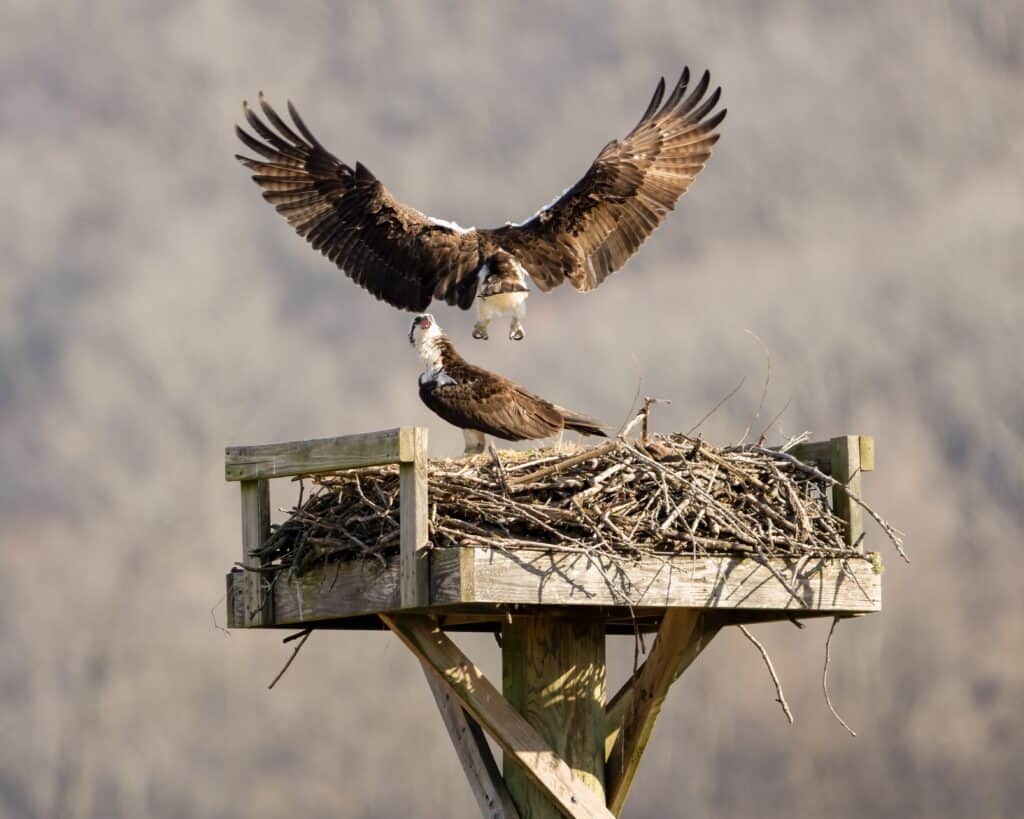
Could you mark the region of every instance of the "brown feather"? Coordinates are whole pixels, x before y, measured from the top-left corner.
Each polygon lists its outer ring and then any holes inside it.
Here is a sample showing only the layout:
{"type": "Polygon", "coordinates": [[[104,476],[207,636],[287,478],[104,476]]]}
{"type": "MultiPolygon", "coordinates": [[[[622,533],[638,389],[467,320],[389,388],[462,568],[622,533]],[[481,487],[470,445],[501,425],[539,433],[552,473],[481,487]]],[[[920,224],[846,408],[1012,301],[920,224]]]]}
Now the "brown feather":
{"type": "Polygon", "coordinates": [[[712,114],[722,92],[718,87],[709,96],[710,74],[705,71],[695,88],[686,96],[690,75],[687,67],[663,105],[665,86],[661,79],[645,112],[627,137],[607,143],[585,175],[553,204],[522,224],[481,231],[482,237],[514,255],[522,263],[540,289],[545,292],[567,279],[580,291],[593,289],[631,257],[671,210],[703,168],[719,135],[715,130],[725,117],[725,109],[712,114]]]}

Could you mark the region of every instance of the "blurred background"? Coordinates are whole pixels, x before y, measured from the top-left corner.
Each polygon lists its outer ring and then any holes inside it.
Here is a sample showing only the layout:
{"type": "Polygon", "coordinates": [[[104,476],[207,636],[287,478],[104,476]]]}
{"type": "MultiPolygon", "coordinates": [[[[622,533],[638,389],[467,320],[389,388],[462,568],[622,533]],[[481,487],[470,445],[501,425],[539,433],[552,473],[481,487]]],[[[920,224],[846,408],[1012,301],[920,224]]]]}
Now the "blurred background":
{"type": "MultiPolygon", "coordinates": [[[[526,343],[470,341],[471,316],[443,306],[436,312],[467,356],[559,402],[620,424],[637,391],[673,400],[654,415],[659,430],[687,430],[743,378],[744,387],[701,427],[708,440],[728,444],[785,409],[770,439],[809,430],[818,438],[857,432],[877,437],[877,471],[864,478],[867,497],[906,533],[913,565],[901,564],[876,529],[868,542],[886,556],[884,613],[841,625],[832,644],[831,696],[860,736],[852,740],[829,715],[820,690],[826,623],[755,628],[773,655],[797,721],[786,725],[757,652],[734,629],[721,635],[672,691],[626,810],[626,816],[993,817],[1017,815],[1024,800],[1024,609],[1022,564],[1024,155],[1024,5],[1006,2],[800,3],[378,3],[373,5],[167,2],[63,4],[7,1],[0,12],[0,170],[8,194],[0,227],[0,577],[0,815],[7,817],[474,817],[476,808],[415,659],[387,634],[315,633],[277,689],[265,688],[290,652],[277,634],[222,631],[224,574],[240,555],[238,486],[223,483],[223,447],[426,423],[434,457],[459,453],[462,439],[420,405],[415,386],[420,366],[406,339],[409,317],[369,298],[294,235],[232,158],[242,98],[293,99],[323,143],[348,162],[363,161],[402,199],[433,215],[483,227],[525,218],[580,176],[602,146],[634,125],[660,75],[709,67],[730,111],[713,159],[665,225],[603,289],[584,297],[568,289],[531,300],[526,343]],[[772,353],[766,408],[752,424],[766,372],[765,354],[748,330],[772,353]]],[[[458,638],[491,676],[500,673],[492,637],[458,638]]],[[[614,640],[610,689],[628,674],[633,644],[614,640]]]]}

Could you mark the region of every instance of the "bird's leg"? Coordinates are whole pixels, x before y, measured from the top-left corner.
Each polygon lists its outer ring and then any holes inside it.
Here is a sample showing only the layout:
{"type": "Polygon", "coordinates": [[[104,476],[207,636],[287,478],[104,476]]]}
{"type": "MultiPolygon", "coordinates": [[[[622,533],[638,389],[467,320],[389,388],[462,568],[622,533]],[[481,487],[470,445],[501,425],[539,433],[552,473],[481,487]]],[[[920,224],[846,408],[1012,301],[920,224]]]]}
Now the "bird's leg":
{"type": "Polygon", "coordinates": [[[464,455],[475,455],[483,453],[485,449],[486,438],[485,434],[477,430],[467,429],[463,429],[464,441],[465,442],[464,455]]]}
{"type": "Polygon", "coordinates": [[[476,339],[488,340],[488,325],[494,316],[487,299],[478,297],[477,300],[477,313],[478,319],[474,326],[472,337],[476,339]]]}
{"type": "Polygon", "coordinates": [[[525,330],[522,325],[519,316],[514,316],[510,324],[509,335],[509,339],[517,341],[522,340],[525,336],[525,330]]]}
{"type": "Polygon", "coordinates": [[[513,316],[510,324],[509,339],[519,341],[525,337],[525,330],[521,322],[526,313],[526,300],[524,296],[515,306],[513,310],[513,316]]]}

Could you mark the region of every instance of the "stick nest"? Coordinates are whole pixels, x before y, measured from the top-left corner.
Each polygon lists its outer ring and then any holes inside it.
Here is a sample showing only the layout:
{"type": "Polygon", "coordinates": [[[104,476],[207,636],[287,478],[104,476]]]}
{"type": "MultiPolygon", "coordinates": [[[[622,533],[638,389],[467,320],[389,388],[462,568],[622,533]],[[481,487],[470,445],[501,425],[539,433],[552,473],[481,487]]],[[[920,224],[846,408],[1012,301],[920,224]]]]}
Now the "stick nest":
{"type": "MultiPolygon", "coordinates": [[[[832,512],[826,499],[834,480],[781,450],[749,445],[718,448],[684,434],[658,435],[643,443],[620,438],[590,449],[507,451],[458,459],[436,460],[429,462],[429,539],[432,547],[529,548],[604,554],[617,560],[654,553],[676,553],[845,558],[863,555],[843,540],[844,522],[832,512]]],[[[386,466],[315,476],[313,492],[306,497],[303,482],[298,503],[257,552],[264,562],[298,573],[326,562],[367,558],[382,560],[399,549],[399,467],[386,466]]],[[[856,497],[850,496],[878,520],[899,550],[898,534],[856,497]]]]}

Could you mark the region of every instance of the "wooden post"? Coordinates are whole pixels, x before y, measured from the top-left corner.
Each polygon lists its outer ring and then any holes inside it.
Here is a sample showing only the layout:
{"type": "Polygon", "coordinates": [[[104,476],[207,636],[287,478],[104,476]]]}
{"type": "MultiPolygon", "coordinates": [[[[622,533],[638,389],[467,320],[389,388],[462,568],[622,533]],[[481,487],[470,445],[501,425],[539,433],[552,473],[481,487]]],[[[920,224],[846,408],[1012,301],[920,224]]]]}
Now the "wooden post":
{"type": "MultiPolygon", "coordinates": [[[[269,485],[267,479],[241,480],[242,562],[243,566],[255,569],[262,568],[262,560],[250,553],[263,543],[269,535],[270,519],[269,485]]],[[[253,627],[272,624],[273,620],[273,596],[266,592],[263,575],[256,571],[244,571],[243,588],[244,626],[253,627]]]]}
{"type": "MultiPolygon", "coordinates": [[[[605,639],[603,623],[599,619],[583,616],[518,615],[502,627],[503,692],[506,699],[540,734],[585,785],[604,802],[605,682],[605,639]]],[[[520,767],[506,758],[504,769],[506,783],[523,819],[547,819],[561,816],[559,810],[526,776],[520,767]]]]}
{"type": "MultiPolygon", "coordinates": [[[[852,493],[858,497],[863,497],[862,492],[861,444],[860,436],[848,435],[832,439],[832,477],[846,485],[852,493]]],[[[838,487],[833,487],[833,507],[836,514],[847,523],[843,538],[848,545],[856,543],[863,533],[863,510],[857,503],[852,502],[843,490],[838,487]]],[[[870,450],[873,459],[873,445],[870,450]]]]}
{"type": "Polygon", "coordinates": [[[400,600],[403,608],[417,607],[429,605],[429,576],[427,506],[427,429],[419,427],[405,427],[400,430],[399,448],[400,490],[400,600]]]}

